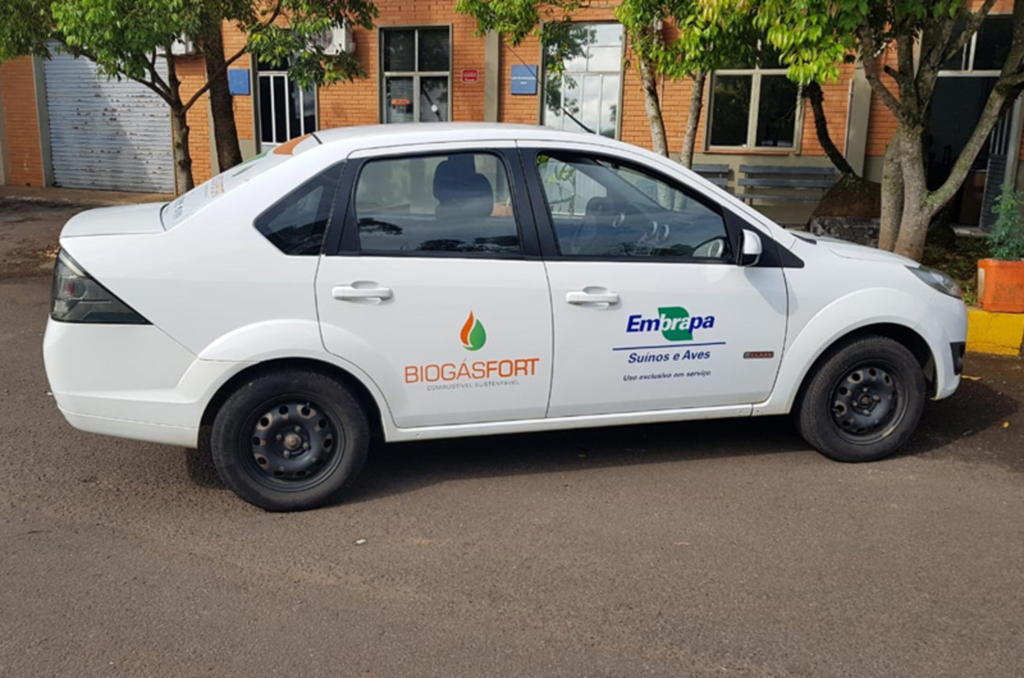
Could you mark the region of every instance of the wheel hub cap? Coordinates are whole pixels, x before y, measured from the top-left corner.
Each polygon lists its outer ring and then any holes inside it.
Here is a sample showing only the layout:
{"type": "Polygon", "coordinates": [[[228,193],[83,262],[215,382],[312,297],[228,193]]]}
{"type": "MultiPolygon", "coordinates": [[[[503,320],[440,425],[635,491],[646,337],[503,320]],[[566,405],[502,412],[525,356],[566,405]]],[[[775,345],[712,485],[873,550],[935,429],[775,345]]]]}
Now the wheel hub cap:
{"type": "Polygon", "coordinates": [[[892,374],[886,369],[880,366],[864,366],[852,370],[840,380],[832,395],[832,415],[839,428],[850,436],[858,437],[869,436],[888,424],[897,409],[897,386],[892,374]]]}
{"type": "Polygon", "coordinates": [[[315,476],[326,467],[326,462],[331,459],[339,445],[339,435],[330,419],[314,404],[307,401],[289,400],[276,404],[257,418],[250,434],[250,444],[257,471],[277,482],[293,482],[307,480],[315,476]]]}

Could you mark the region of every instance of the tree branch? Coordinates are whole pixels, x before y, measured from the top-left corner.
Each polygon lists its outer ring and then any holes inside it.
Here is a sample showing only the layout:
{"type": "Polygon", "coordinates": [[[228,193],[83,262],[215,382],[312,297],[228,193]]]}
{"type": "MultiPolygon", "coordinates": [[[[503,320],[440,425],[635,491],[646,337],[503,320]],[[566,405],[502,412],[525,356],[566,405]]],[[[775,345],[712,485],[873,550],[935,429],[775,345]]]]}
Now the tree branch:
{"type": "MultiPolygon", "coordinates": [[[[98,64],[98,60],[95,54],[84,48],[76,46],[69,45],[63,35],[57,35],[54,40],[62,45],[68,53],[77,58],[83,57],[92,61],[98,64]]],[[[160,89],[159,84],[164,84],[161,79],[150,81],[131,77],[119,70],[127,78],[145,86],[153,91],[170,105],[171,99],[168,91],[160,89]]]]}
{"type": "Polygon", "coordinates": [[[949,176],[942,186],[927,196],[926,203],[933,214],[938,212],[955,194],[966,177],[978,154],[988,138],[1000,115],[1008,97],[1015,87],[1024,81],[1024,75],[1018,71],[1024,56],[1024,2],[1016,1],[1014,5],[1013,18],[1013,35],[1010,50],[1002,69],[1001,74],[990,94],[978,122],[964,148],[960,153],[952,168],[949,176]]]}
{"type": "Polygon", "coordinates": [[[214,77],[218,77],[223,73],[227,71],[228,67],[240,58],[246,53],[246,48],[244,47],[231,57],[224,61],[223,65],[208,76],[203,86],[198,89],[184,105],[184,110],[187,111],[194,105],[199,98],[209,90],[210,86],[210,82],[214,77]]]}
{"type": "Polygon", "coordinates": [[[865,75],[873,91],[899,120],[903,120],[903,113],[899,101],[885,85],[881,80],[878,73],[876,42],[874,34],[870,27],[863,24],[858,30],[861,47],[861,52],[860,56],[864,66],[865,75]]]}
{"type": "Polygon", "coordinates": [[[888,75],[898,82],[900,82],[902,78],[899,71],[887,64],[883,66],[883,71],[888,75]]]}
{"type": "Polygon", "coordinates": [[[941,64],[953,56],[964,47],[978,30],[982,22],[987,16],[997,0],[985,0],[984,4],[976,12],[972,14],[960,36],[946,47],[939,62],[941,64]]]}
{"type": "MultiPolygon", "coordinates": [[[[148,69],[154,85],[160,88],[170,96],[170,88],[169,86],[158,73],[155,66],[157,57],[157,53],[154,48],[149,64],[148,69]]],[[[173,58],[168,52],[164,57],[167,59],[173,58]]]]}
{"type": "Polygon", "coordinates": [[[1004,77],[999,81],[1001,82],[1009,87],[1016,87],[1024,83],[1024,73],[1016,73],[1016,74],[1004,77]]]}
{"type": "Polygon", "coordinates": [[[829,132],[827,119],[823,107],[824,95],[819,83],[812,81],[804,89],[804,94],[810,103],[815,124],[816,133],[819,143],[832,163],[845,176],[857,177],[858,175],[834,143],[829,132]]]}
{"type": "MultiPolygon", "coordinates": [[[[210,82],[214,77],[218,77],[247,52],[247,44],[229,58],[225,60],[223,64],[211,74],[209,74],[204,85],[197,90],[183,106],[183,111],[188,111],[210,87],[210,82]]],[[[272,25],[282,13],[283,9],[283,0],[277,0],[273,10],[267,19],[260,21],[258,26],[255,30],[265,29],[272,25]]]]}

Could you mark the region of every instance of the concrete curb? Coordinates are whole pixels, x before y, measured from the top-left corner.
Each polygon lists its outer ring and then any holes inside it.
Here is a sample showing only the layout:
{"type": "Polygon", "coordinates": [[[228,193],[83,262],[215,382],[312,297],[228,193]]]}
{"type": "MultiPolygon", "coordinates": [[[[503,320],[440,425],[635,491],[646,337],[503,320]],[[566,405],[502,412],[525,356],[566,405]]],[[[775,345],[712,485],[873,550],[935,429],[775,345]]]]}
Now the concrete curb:
{"type": "Polygon", "coordinates": [[[1020,355],[1024,344],[1024,314],[987,312],[979,308],[968,308],[968,319],[967,351],[973,353],[985,353],[1003,355],[1020,355]]]}

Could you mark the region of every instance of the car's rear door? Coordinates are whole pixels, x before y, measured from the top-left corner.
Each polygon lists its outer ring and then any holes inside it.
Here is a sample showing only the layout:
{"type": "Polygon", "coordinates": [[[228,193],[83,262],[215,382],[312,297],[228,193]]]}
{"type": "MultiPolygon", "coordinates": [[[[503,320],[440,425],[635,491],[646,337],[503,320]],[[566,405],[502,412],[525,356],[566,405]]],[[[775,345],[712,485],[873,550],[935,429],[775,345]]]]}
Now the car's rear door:
{"type": "Polygon", "coordinates": [[[727,209],[676,178],[646,163],[642,156],[580,144],[520,142],[550,283],[555,336],[553,381],[549,413],[550,417],[738,405],[760,402],[770,395],[778,369],[786,331],[787,301],[783,270],[777,266],[740,267],[735,260],[742,227],[727,209]]]}
{"type": "Polygon", "coordinates": [[[550,386],[552,339],[550,296],[531,211],[520,206],[518,198],[525,195],[521,165],[512,142],[501,143],[417,146],[356,153],[348,159],[331,235],[317,275],[316,294],[325,349],[357,366],[371,378],[383,393],[395,425],[402,428],[537,418],[545,416],[550,386]]]}

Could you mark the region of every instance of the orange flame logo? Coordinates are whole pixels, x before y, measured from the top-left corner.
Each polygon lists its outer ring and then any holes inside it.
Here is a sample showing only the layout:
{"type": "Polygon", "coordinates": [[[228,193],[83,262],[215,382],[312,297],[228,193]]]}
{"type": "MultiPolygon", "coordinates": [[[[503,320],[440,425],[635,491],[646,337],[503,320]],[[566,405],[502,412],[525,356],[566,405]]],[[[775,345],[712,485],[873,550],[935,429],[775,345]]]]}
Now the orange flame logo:
{"type": "Polygon", "coordinates": [[[471,311],[466,322],[461,329],[460,338],[461,342],[466,350],[476,351],[482,348],[486,341],[486,332],[481,322],[476,319],[472,311],[471,311]]]}

